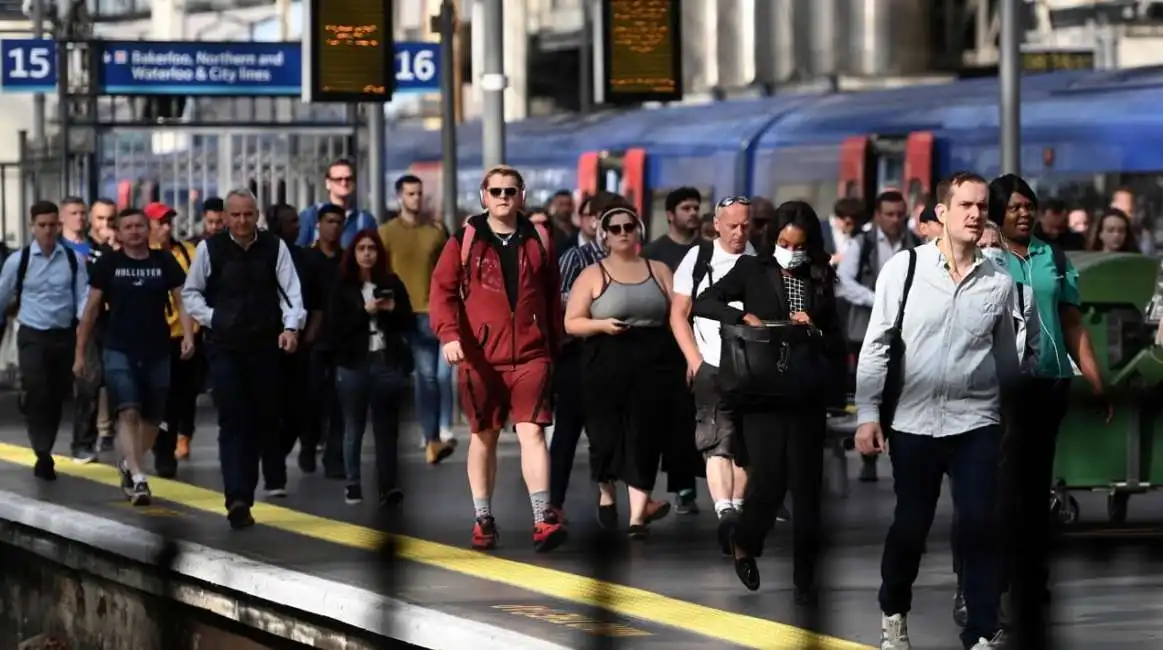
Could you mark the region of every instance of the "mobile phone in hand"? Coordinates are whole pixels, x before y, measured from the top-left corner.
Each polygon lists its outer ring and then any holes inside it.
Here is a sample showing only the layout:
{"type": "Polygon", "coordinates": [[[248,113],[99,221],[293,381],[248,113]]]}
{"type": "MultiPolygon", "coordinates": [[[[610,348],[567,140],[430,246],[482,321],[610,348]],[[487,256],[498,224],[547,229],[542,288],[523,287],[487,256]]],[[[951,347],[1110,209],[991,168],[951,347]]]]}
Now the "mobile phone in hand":
{"type": "Polygon", "coordinates": [[[377,300],[390,300],[394,299],[394,290],[389,288],[383,288],[381,289],[376,289],[373,293],[374,298],[377,300]]]}

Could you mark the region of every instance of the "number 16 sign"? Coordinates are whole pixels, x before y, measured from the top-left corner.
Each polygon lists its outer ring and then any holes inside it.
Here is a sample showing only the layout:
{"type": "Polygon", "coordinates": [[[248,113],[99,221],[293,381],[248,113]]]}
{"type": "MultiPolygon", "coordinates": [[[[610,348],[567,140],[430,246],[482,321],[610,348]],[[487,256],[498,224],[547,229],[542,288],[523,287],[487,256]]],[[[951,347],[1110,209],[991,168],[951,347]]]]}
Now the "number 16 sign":
{"type": "Polygon", "coordinates": [[[47,39],[22,39],[14,40],[4,39],[0,44],[0,90],[7,93],[52,93],[57,91],[57,42],[47,39]]]}

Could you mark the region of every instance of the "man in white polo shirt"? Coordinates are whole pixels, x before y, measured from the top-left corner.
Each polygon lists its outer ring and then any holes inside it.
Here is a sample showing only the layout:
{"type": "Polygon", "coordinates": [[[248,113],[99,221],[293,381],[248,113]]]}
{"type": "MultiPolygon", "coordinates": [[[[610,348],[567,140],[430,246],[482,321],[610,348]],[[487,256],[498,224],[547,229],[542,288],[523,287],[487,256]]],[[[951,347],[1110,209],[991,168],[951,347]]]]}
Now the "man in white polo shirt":
{"type": "Polygon", "coordinates": [[[717,239],[694,246],[683,258],[674,274],[674,297],[670,314],[671,328],[687,362],[687,377],[692,386],[696,407],[696,443],[706,462],[707,483],[719,521],[719,538],[725,554],[730,552],[729,534],[742,506],[745,483],[744,460],[736,457],[735,439],[737,424],[734,414],[724,407],[717,386],[717,372],[720,356],[720,323],[702,318],[691,319],[693,299],[729,272],[743,255],[754,255],[755,251],[749,241],[751,223],[750,202],[746,197],[727,197],[717,204],[713,221],[717,239]]]}

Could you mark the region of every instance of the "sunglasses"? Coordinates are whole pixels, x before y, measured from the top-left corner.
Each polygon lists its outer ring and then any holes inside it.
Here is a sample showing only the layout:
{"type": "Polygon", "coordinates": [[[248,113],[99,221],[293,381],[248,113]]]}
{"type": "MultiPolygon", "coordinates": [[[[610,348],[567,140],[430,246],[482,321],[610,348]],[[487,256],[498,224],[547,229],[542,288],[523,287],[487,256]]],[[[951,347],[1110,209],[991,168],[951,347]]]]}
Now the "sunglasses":
{"type": "Polygon", "coordinates": [[[736,195],[734,196],[729,196],[722,199],[717,203],[716,207],[719,209],[725,208],[737,204],[747,206],[751,204],[751,201],[748,197],[736,195]]]}
{"type": "Polygon", "coordinates": [[[519,190],[515,187],[492,187],[488,188],[488,192],[492,197],[497,198],[503,196],[507,198],[512,198],[516,196],[519,190]]]}
{"type": "Polygon", "coordinates": [[[350,176],[345,176],[343,177],[333,177],[329,178],[330,181],[341,184],[349,184],[354,181],[354,177],[350,176]]]}
{"type": "Polygon", "coordinates": [[[633,222],[622,224],[611,224],[606,229],[608,233],[617,236],[634,233],[638,227],[638,223],[633,222]]]}

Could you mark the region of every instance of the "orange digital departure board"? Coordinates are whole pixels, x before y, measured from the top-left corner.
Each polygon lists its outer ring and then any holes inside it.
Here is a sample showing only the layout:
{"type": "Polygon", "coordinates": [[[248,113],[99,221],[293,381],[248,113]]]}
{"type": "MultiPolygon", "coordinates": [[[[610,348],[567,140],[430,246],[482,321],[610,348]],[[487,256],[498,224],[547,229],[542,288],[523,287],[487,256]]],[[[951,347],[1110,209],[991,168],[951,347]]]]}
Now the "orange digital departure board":
{"type": "Polygon", "coordinates": [[[310,102],[388,102],[394,90],[395,70],[391,0],[310,0],[309,23],[304,28],[305,34],[309,29],[310,63],[310,102]]]}
{"type": "Polygon", "coordinates": [[[602,33],[604,85],[604,102],[612,104],[630,104],[651,101],[676,101],[682,99],[681,9],[679,0],[602,0],[602,33]]]}

